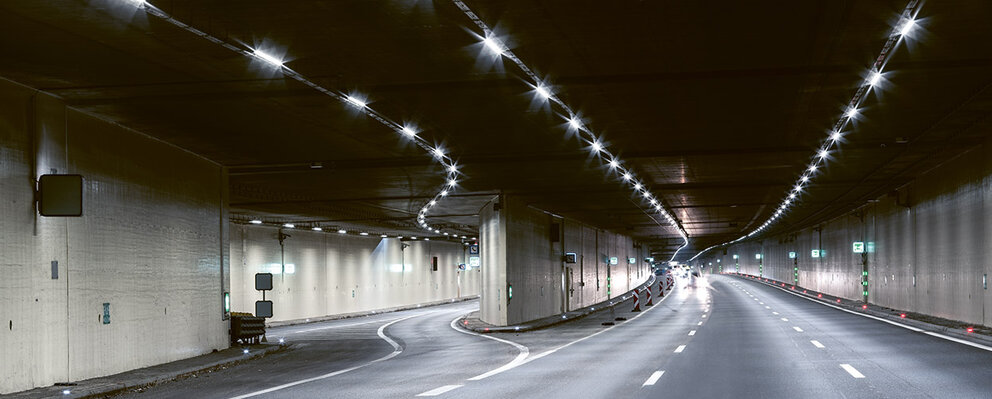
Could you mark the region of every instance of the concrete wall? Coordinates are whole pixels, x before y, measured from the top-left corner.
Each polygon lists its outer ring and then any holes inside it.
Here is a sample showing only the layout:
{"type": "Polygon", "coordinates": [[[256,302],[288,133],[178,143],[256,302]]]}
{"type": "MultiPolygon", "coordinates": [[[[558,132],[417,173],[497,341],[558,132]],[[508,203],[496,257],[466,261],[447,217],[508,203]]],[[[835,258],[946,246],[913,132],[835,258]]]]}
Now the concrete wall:
{"type": "Polygon", "coordinates": [[[273,321],[285,321],[390,308],[478,295],[481,272],[478,268],[459,272],[457,265],[466,262],[466,247],[460,243],[440,241],[401,241],[397,239],[286,229],[282,230],[291,236],[284,240],[286,272],[283,274],[277,228],[247,225],[231,225],[232,285],[232,311],[254,312],[254,302],[263,298],[261,292],[254,289],[254,273],[274,272],[274,290],[265,294],[266,299],[273,301],[273,321]],[[438,256],[438,271],[432,271],[432,259],[438,256]]]}
{"type": "Polygon", "coordinates": [[[566,311],[592,305],[622,294],[647,280],[651,267],[643,260],[649,255],[646,247],[637,247],[630,237],[594,228],[576,221],[552,215],[530,207],[512,196],[503,196],[486,205],[480,212],[480,243],[483,262],[483,283],[480,315],[483,321],[496,325],[510,325],[562,313],[566,311]],[[577,264],[564,264],[562,255],[568,252],[577,253],[577,264]],[[513,288],[513,298],[507,299],[507,285],[513,288]],[[552,230],[558,224],[558,240],[553,239],[552,230]],[[611,257],[619,258],[617,266],[608,264],[611,257]],[[628,264],[628,258],[634,258],[636,263],[628,264]]]}
{"type": "Polygon", "coordinates": [[[197,355],[228,347],[228,322],[224,320],[222,294],[227,283],[223,268],[227,254],[224,200],[226,185],[221,167],[196,156],[115,125],[69,109],[57,99],[0,78],[0,255],[0,386],[0,394],[110,374],[197,355]],[[52,172],[84,175],[84,216],[77,218],[50,218],[37,216],[33,201],[35,180],[39,175],[52,172]],[[110,324],[102,324],[103,304],[110,303],[110,324]],[[52,278],[52,261],[58,261],[58,278],[52,278]]]}
{"type": "Polygon", "coordinates": [[[745,273],[762,275],[781,281],[793,281],[793,267],[799,267],[798,285],[853,300],[862,300],[862,281],[863,261],[867,262],[869,302],[883,306],[977,324],[992,325],[992,295],[983,285],[983,277],[992,274],[992,138],[983,145],[927,173],[895,194],[886,195],[854,212],[812,228],[755,242],[742,243],[729,248],[725,256],[720,248],[701,258],[706,264],[720,258],[725,271],[734,271],[732,255],[740,254],[740,270],[745,273]],[[856,241],[866,242],[870,251],[863,256],[852,252],[852,244],[856,241]],[[812,249],[826,249],[825,257],[811,258],[812,249]],[[765,254],[761,263],[754,258],[755,253],[765,254]],[[790,251],[797,252],[797,260],[787,258],[790,251]]]}

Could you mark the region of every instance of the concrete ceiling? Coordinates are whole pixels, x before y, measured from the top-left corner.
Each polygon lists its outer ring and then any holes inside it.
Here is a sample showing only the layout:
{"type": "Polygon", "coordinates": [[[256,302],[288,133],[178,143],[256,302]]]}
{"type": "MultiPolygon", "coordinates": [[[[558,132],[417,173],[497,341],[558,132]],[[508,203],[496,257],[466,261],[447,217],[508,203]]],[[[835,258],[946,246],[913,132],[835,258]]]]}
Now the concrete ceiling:
{"type": "MultiPolygon", "coordinates": [[[[711,245],[739,237],[768,218],[844,108],[905,5],[905,1],[817,1],[720,4],[693,2],[493,0],[467,2],[525,62],[551,81],[560,97],[580,110],[584,118],[679,218],[692,240],[678,256],[682,260],[711,245]]],[[[415,232],[415,214],[444,181],[444,171],[418,148],[365,115],[264,65],[147,14],[124,0],[0,1],[0,76],[61,96],[74,108],[106,118],[204,156],[230,168],[232,212],[237,219],[260,218],[395,234],[415,232]]],[[[367,96],[371,107],[396,120],[416,122],[426,138],[447,148],[465,174],[456,193],[433,212],[431,222],[473,236],[480,206],[500,191],[522,196],[537,207],[642,239],[664,260],[682,243],[673,228],[657,224],[589,149],[565,131],[565,121],[537,99],[512,65],[495,62],[484,51],[469,20],[449,1],[367,1],[160,0],[151,3],[185,23],[244,49],[263,48],[286,57],[286,65],[324,87],[367,96]]],[[[926,2],[919,30],[890,60],[882,90],[868,98],[864,111],[805,198],[771,232],[812,225],[851,210],[912,180],[915,176],[975,146],[990,130],[992,67],[992,2],[978,1],[926,2]]]]}

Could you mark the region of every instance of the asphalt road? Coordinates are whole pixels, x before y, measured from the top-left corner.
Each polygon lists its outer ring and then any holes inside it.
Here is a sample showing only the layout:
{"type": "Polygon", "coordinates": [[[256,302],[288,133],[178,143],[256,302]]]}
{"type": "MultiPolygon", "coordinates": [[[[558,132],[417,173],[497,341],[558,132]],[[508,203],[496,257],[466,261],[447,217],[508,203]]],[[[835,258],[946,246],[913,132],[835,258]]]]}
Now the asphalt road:
{"type": "Polygon", "coordinates": [[[457,398],[628,398],[638,397],[761,398],[992,398],[992,352],[916,332],[832,308],[752,281],[726,276],[709,276],[696,287],[681,287],[641,313],[630,313],[629,302],[618,305],[613,315],[608,311],[555,327],[526,333],[477,335],[457,328],[452,321],[478,307],[477,302],[460,303],[361,318],[270,329],[269,340],[283,337],[294,349],[204,376],[164,384],[124,397],[145,398],[195,397],[200,398],[392,398],[430,396],[457,398]],[[628,318],[611,327],[601,325],[617,316],[628,318]]]}

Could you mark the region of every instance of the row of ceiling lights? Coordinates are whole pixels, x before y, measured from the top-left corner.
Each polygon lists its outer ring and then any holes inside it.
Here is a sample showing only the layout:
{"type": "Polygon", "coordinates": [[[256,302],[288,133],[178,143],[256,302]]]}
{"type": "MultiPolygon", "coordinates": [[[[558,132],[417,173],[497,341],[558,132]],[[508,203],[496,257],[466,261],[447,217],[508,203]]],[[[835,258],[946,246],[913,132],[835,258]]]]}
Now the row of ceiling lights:
{"type": "Polygon", "coordinates": [[[455,233],[443,232],[440,228],[429,225],[426,220],[428,212],[442,200],[453,192],[457,186],[460,174],[457,163],[447,154],[442,146],[433,144],[423,138],[415,125],[398,123],[370,107],[365,96],[355,93],[345,93],[323,87],[285,65],[284,57],[259,48],[246,49],[233,45],[178,20],[145,0],[122,0],[140,9],[173,25],[249,58],[260,60],[277,69],[284,75],[294,79],[324,94],[337,99],[381,123],[407,139],[411,140],[419,147],[425,151],[445,169],[445,182],[434,196],[419,209],[417,216],[417,225],[430,233],[453,237],[457,237],[455,233]]]}
{"type": "Polygon", "coordinates": [[[578,133],[580,138],[589,145],[591,151],[608,166],[609,173],[616,173],[616,177],[631,188],[635,194],[673,227],[683,239],[683,243],[673,254],[671,259],[674,259],[678,252],[688,244],[688,236],[685,230],[647,186],[641,182],[630,168],[626,167],[620,157],[606,148],[601,135],[597,135],[582,121],[577,112],[558,97],[553,86],[539,76],[508,48],[504,45],[504,41],[497,38],[488,25],[461,0],[453,0],[454,4],[483,32],[483,36],[478,36],[484,48],[496,57],[502,57],[512,61],[526,77],[525,81],[529,84],[540,100],[549,102],[561,110],[563,119],[567,122],[566,128],[573,132],[578,133]]]}
{"type": "MultiPolygon", "coordinates": [[[[267,223],[260,219],[252,219],[247,222],[253,225],[271,225],[289,229],[293,229],[297,228],[296,223],[267,223]]],[[[379,234],[379,238],[392,238],[418,240],[418,236],[405,236],[399,235],[379,234]]],[[[368,236],[371,234],[363,231],[361,232],[354,232],[343,229],[336,229],[337,233],[342,234],[356,234],[360,236],[368,236]]],[[[450,235],[446,234],[447,238],[475,241],[478,238],[474,237],[469,238],[465,235],[450,235]]],[[[313,231],[321,232],[325,230],[322,226],[314,225],[309,227],[313,231]]],[[[424,240],[430,241],[430,237],[425,237],[424,240]]]]}
{"type": "Polygon", "coordinates": [[[919,0],[911,0],[900,15],[898,22],[892,29],[887,41],[867,72],[865,78],[859,86],[844,112],[835,122],[830,132],[796,182],[787,193],[772,215],[757,228],[734,240],[711,246],[701,251],[691,258],[690,262],[711,249],[736,243],[751,238],[767,229],[787,212],[794,207],[804,193],[804,189],[809,185],[816,176],[819,169],[829,160],[832,150],[839,145],[844,135],[843,130],[859,116],[859,109],[872,89],[877,89],[884,78],[883,69],[895,51],[897,45],[910,36],[917,24],[916,18],[919,12],[919,8],[923,3],[919,0]]]}

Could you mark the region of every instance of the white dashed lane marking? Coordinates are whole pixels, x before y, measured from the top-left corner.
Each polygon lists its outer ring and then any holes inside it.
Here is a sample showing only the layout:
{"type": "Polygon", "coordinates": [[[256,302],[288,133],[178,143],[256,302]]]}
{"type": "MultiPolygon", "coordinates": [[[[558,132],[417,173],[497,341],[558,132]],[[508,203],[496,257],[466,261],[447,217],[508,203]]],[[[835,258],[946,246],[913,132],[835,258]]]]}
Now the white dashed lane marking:
{"type": "Polygon", "coordinates": [[[803,330],[799,327],[797,326],[793,326],[793,329],[798,332],[803,332],[803,330]]]}
{"type": "Polygon", "coordinates": [[[687,334],[690,336],[694,336],[696,332],[696,330],[692,330],[687,334]]]}
{"type": "Polygon", "coordinates": [[[846,371],[853,377],[857,379],[865,378],[865,376],[849,364],[840,364],[840,367],[844,369],[846,371]]]}
{"type": "Polygon", "coordinates": [[[680,345],[675,349],[674,353],[681,353],[685,350],[686,346],[687,345],[680,345]]]}
{"type": "Polygon", "coordinates": [[[825,346],[823,344],[816,340],[812,340],[810,341],[815,347],[820,348],[825,348],[825,346]]]}
{"type": "Polygon", "coordinates": [[[644,386],[648,386],[653,385],[657,382],[664,373],[664,371],[656,371],[642,384],[642,388],[644,386]]]}

